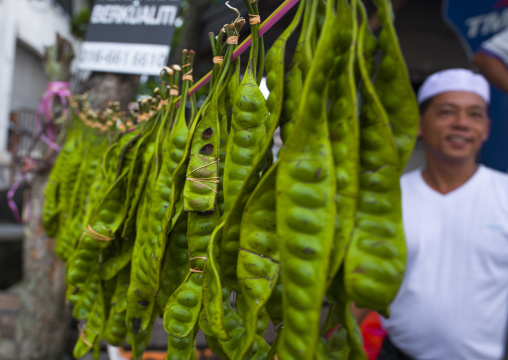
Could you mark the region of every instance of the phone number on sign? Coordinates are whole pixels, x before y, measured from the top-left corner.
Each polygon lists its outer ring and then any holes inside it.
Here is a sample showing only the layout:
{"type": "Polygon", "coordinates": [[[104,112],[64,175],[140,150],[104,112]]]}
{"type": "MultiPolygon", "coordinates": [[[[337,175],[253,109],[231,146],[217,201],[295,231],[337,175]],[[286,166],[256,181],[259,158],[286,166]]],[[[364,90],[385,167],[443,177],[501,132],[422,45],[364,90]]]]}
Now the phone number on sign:
{"type": "Polygon", "coordinates": [[[80,63],[92,63],[98,65],[113,66],[142,67],[164,67],[166,59],[166,54],[158,52],[154,53],[143,51],[108,50],[96,49],[82,49],[80,56],[80,63]]]}

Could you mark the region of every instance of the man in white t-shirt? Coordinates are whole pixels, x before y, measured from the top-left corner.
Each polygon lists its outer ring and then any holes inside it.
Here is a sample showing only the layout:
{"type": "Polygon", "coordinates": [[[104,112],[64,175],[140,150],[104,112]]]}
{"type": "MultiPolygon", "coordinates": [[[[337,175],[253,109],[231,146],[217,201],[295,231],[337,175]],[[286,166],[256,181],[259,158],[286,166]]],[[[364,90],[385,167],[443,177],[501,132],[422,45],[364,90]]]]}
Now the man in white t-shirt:
{"type": "Polygon", "coordinates": [[[481,146],[488,139],[489,129],[488,106],[490,99],[489,86],[484,77],[463,69],[450,69],[431,75],[420,88],[418,95],[421,117],[419,134],[425,146],[426,165],[422,168],[404,175],[401,179],[403,221],[407,244],[407,264],[405,276],[398,295],[390,307],[391,317],[382,321],[389,338],[382,352],[392,347],[392,359],[439,360],[500,360],[504,352],[508,314],[508,175],[477,164],[476,159],[481,146]]]}

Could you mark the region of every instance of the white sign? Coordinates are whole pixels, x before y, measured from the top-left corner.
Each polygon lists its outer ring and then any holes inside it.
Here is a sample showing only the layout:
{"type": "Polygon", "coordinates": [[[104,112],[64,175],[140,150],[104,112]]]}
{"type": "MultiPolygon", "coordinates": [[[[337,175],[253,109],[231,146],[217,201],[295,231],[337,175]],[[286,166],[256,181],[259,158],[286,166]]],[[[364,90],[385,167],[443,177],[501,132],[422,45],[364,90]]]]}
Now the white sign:
{"type": "Polygon", "coordinates": [[[167,64],[171,42],[175,28],[175,24],[181,0],[95,0],[85,38],[79,54],[78,68],[84,70],[120,73],[158,75],[167,64]]]}
{"type": "Polygon", "coordinates": [[[165,45],[147,44],[111,43],[107,42],[84,42],[81,48],[79,58],[79,68],[83,70],[98,70],[106,72],[155,75],[159,75],[162,68],[166,65],[170,47],[165,45]]]}

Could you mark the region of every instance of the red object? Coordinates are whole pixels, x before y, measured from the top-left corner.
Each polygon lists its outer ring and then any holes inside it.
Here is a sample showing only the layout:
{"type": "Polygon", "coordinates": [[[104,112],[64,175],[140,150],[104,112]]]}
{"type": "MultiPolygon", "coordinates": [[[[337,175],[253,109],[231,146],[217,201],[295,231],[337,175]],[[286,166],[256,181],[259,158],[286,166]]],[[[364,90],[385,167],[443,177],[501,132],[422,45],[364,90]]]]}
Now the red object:
{"type": "Polygon", "coordinates": [[[376,360],[379,354],[384,340],[387,335],[386,331],[382,328],[381,323],[380,317],[378,313],[374,311],[370,311],[364,319],[360,325],[360,329],[363,337],[364,349],[366,353],[369,360],[376,360]]]}
{"type": "MultiPolygon", "coordinates": [[[[363,347],[368,359],[369,360],[377,360],[384,340],[387,336],[387,332],[382,328],[381,323],[380,317],[378,313],[374,311],[370,311],[365,317],[361,323],[360,328],[363,340],[363,347]]],[[[339,326],[338,324],[326,334],[325,338],[328,340],[331,335],[339,326]]]]}
{"type": "Polygon", "coordinates": [[[500,0],[495,3],[494,2],[493,8],[496,9],[500,9],[506,7],[508,7],[508,0],[500,0]]]}

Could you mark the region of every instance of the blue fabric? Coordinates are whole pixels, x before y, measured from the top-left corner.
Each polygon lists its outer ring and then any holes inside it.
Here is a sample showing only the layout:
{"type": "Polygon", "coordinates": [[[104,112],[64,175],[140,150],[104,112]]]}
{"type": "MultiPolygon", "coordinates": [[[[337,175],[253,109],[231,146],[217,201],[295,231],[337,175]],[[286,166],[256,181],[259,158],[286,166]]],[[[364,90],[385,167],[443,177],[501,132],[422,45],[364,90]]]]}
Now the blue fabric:
{"type": "Polygon", "coordinates": [[[504,172],[508,172],[508,95],[499,90],[491,85],[491,103],[489,107],[489,115],[491,119],[491,129],[489,138],[482,148],[480,155],[480,161],[487,166],[504,172]]]}

